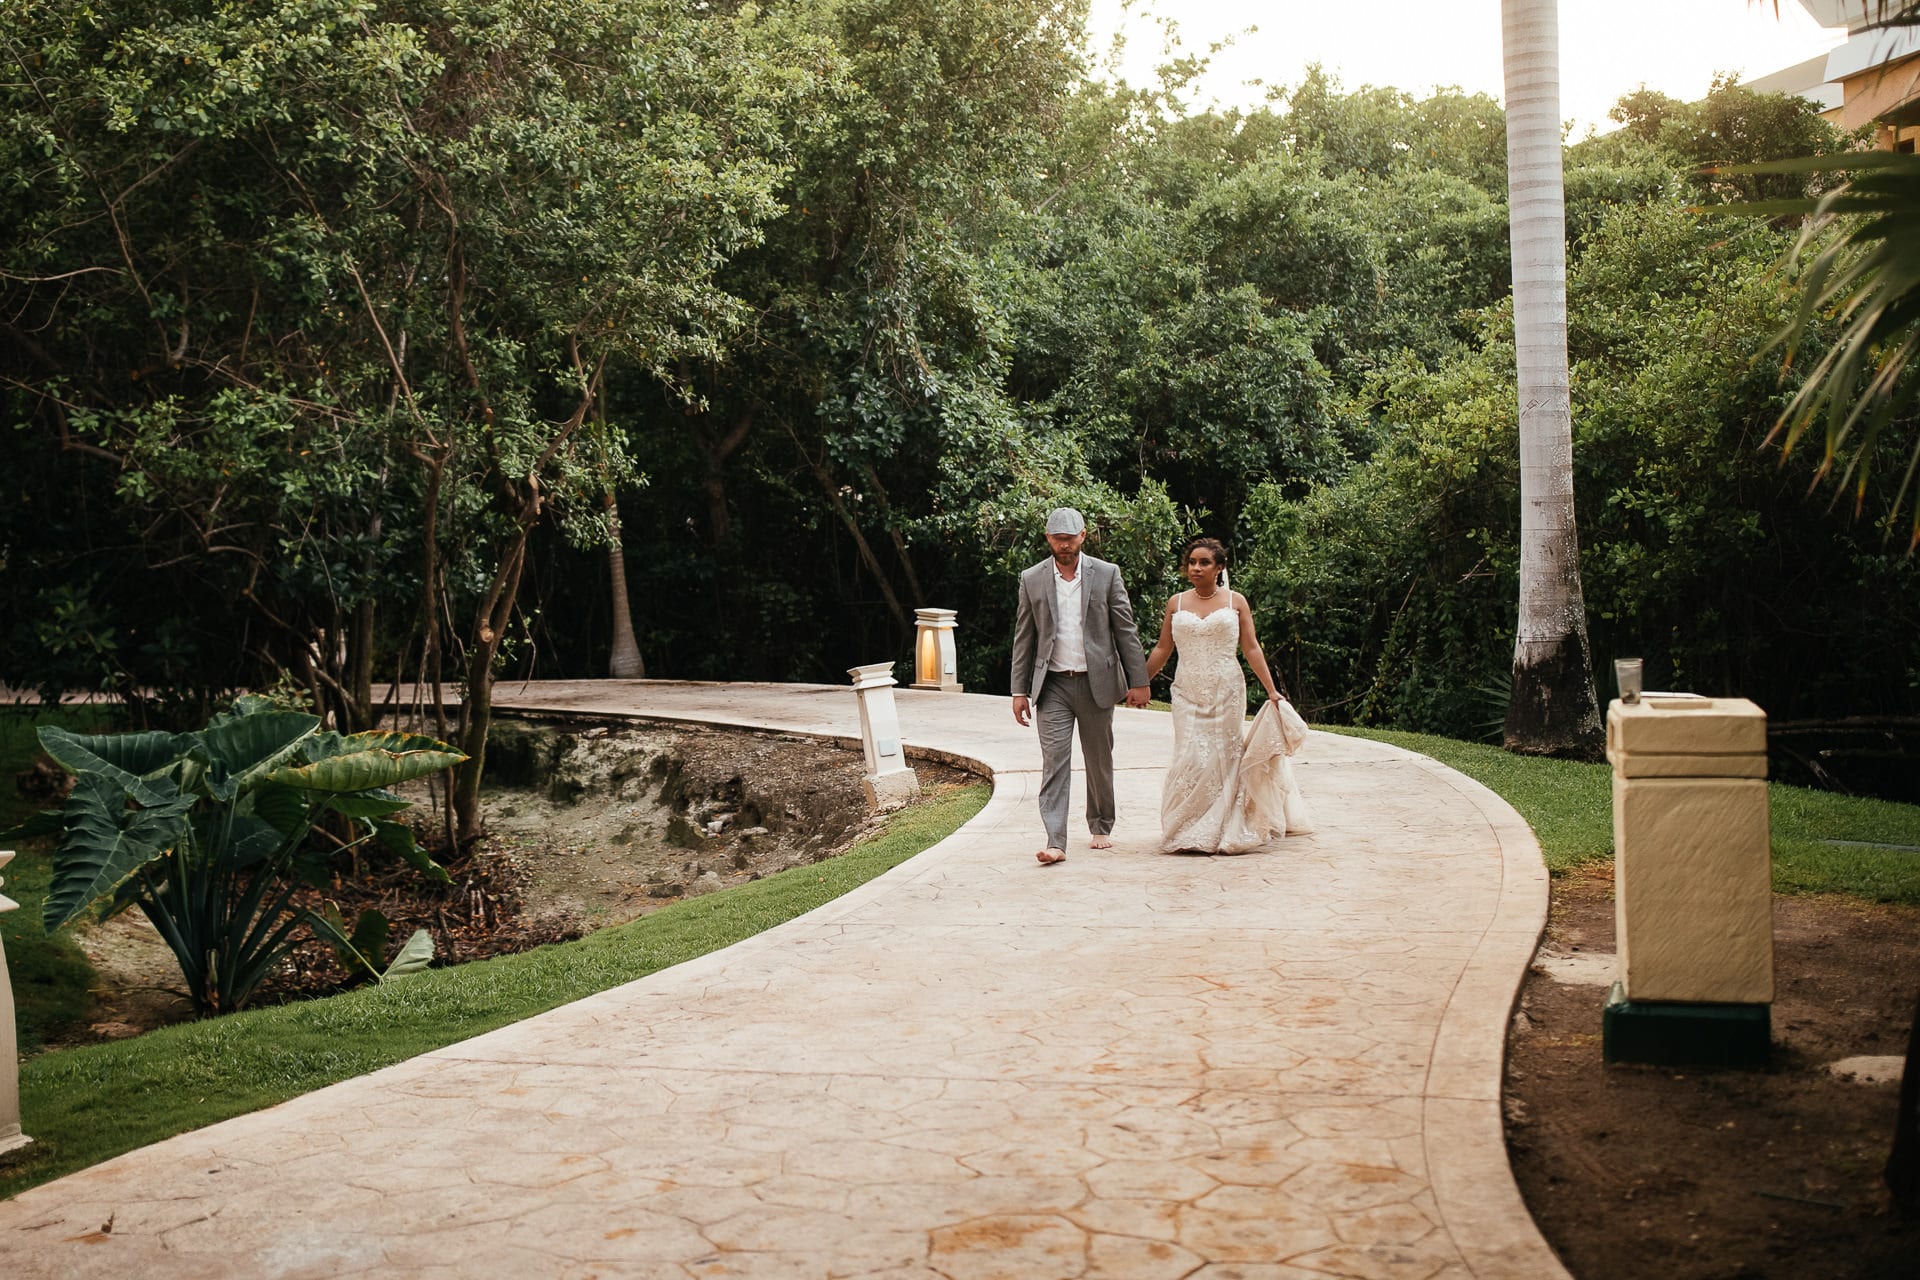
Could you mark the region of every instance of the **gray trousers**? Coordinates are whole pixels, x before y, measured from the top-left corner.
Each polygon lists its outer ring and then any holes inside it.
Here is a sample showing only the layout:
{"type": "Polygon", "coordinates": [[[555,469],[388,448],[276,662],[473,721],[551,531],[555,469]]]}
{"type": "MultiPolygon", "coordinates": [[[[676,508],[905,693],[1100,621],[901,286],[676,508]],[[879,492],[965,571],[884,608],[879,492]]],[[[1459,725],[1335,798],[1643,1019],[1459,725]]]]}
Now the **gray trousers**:
{"type": "Polygon", "coordinates": [[[1049,847],[1065,849],[1071,773],[1071,746],[1074,729],[1078,727],[1085,772],[1088,828],[1093,834],[1110,834],[1116,818],[1113,764],[1113,707],[1098,705],[1085,675],[1070,676],[1048,673],[1035,704],[1035,719],[1042,752],[1042,776],[1039,805],[1049,847]]]}

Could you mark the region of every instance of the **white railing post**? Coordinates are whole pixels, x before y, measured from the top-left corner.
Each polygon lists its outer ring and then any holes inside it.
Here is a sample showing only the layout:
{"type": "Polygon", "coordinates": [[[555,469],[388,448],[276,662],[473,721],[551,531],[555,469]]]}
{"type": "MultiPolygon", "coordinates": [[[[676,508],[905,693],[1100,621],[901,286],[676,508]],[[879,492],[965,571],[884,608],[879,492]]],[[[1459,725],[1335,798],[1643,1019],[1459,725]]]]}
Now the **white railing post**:
{"type": "Polygon", "coordinates": [[[858,701],[865,762],[865,782],[869,800],[878,810],[892,810],[905,804],[918,795],[918,779],[904,757],[893,687],[893,663],[878,663],[848,669],[858,701]]]}
{"type": "MultiPolygon", "coordinates": [[[[0,942],[0,1153],[28,1145],[32,1140],[21,1131],[18,1085],[18,1049],[14,999],[4,953],[4,944],[0,942]]],[[[19,904],[0,894],[0,913],[16,909],[19,904]]],[[[0,869],[16,856],[13,851],[0,850],[0,869]]]]}

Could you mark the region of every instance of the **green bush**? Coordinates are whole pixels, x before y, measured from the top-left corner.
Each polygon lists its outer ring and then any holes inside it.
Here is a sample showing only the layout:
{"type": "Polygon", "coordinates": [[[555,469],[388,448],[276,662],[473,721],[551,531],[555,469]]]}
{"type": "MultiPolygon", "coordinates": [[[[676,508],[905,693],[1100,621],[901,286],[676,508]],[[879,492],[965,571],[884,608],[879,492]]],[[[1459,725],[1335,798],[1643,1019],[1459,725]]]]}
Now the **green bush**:
{"type": "Polygon", "coordinates": [[[275,709],[265,698],[247,697],[198,732],[176,734],[156,731],[88,736],[50,725],[38,729],[41,747],[75,778],[65,805],[5,834],[60,833],[41,912],[48,935],[104,899],[109,913],[137,905],[176,955],[196,1010],[206,1015],[243,1008],[277,961],[296,945],[298,928],[309,924],[341,946],[357,967],[384,977],[424,967],[432,953],[423,930],[405,944],[391,968],[385,967],[385,922],[363,916],[349,934],[338,917],[291,910],[291,900],[301,883],[320,880],[323,856],[308,851],[314,831],[334,827],[353,833],[351,841],[331,840],[337,852],[377,838],[424,872],[446,877],[393,816],[410,804],[382,788],[448,768],[466,757],[436,740],[391,731],[344,735],[320,731],[318,717],[275,709]]]}

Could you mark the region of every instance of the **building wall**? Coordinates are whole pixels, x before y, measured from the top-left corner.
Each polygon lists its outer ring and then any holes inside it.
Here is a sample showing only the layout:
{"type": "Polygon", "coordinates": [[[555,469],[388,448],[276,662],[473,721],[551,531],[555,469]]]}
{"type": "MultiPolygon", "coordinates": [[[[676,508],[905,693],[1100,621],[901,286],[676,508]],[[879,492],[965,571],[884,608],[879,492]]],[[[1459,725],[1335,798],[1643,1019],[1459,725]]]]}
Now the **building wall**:
{"type": "Polygon", "coordinates": [[[1876,145],[1887,150],[1913,150],[1920,133],[1920,26],[1870,30],[1868,7],[1859,0],[1799,0],[1802,6],[1825,26],[1848,25],[1852,38],[1828,54],[1823,80],[1841,84],[1844,98],[1839,109],[1822,114],[1846,130],[1876,125],[1876,145]]]}

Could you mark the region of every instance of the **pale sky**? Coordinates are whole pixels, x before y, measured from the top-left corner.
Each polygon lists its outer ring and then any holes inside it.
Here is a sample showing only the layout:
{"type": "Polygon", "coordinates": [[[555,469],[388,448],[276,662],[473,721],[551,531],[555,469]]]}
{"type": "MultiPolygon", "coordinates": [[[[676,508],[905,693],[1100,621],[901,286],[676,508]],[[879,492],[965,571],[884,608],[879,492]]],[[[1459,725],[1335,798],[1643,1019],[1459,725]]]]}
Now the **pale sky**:
{"type": "MultiPolygon", "coordinates": [[[[1299,80],[1307,64],[1318,60],[1349,89],[1372,83],[1420,92],[1448,84],[1502,98],[1500,0],[1146,0],[1126,25],[1129,38],[1124,77],[1144,83],[1159,59],[1160,37],[1151,13],[1175,17],[1183,44],[1194,53],[1249,26],[1258,28],[1215,56],[1195,105],[1257,105],[1266,91],[1249,80],[1289,86],[1299,80]]],[[[1780,0],[1778,17],[1770,0],[1561,0],[1562,117],[1575,122],[1573,138],[1612,127],[1605,114],[1617,98],[1643,84],[1688,101],[1704,95],[1715,71],[1733,71],[1745,78],[1765,75],[1823,53],[1845,40],[1844,30],[1823,31],[1794,0],[1780,0]]],[[[1092,0],[1093,48],[1099,58],[1122,23],[1122,0],[1092,0]]]]}

